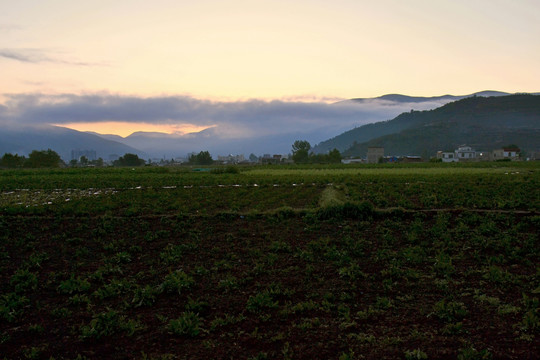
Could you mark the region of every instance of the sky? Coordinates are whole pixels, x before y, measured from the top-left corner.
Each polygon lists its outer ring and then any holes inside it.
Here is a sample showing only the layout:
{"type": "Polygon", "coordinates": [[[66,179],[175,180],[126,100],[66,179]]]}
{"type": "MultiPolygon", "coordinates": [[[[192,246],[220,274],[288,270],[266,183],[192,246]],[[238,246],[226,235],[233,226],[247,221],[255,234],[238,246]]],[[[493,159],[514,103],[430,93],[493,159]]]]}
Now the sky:
{"type": "MultiPolygon", "coordinates": [[[[484,90],[496,90],[508,92],[538,92],[540,75],[540,2],[536,0],[325,0],[220,0],[153,0],[78,1],[68,0],[0,0],[0,121],[40,122],[125,136],[134,131],[160,131],[183,134],[212,128],[218,132],[228,132],[220,120],[220,109],[257,105],[269,112],[273,104],[281,110],[289,102],[291,111],[305,111],[298,104],[312,104],[308,114],[340,99],[376,97],[390,92],[417,96],[462,95],[484,90]],[[171,99],[191,105],[189,114],[155,112],[138,118],[132,111],[150,103],[169,103],[171,99]],[[103,108],[112,103],[129,107],[112,115],[103,108]],[[38,113],[45,108],[54,108],[55,119],[38,113]],[[92,114],[72,112],[85,100],[84,110],[92,114]]],[[[286,119],[299,118],[303,114],[293,113],[274,121],[286,125],[286,119]]]]}

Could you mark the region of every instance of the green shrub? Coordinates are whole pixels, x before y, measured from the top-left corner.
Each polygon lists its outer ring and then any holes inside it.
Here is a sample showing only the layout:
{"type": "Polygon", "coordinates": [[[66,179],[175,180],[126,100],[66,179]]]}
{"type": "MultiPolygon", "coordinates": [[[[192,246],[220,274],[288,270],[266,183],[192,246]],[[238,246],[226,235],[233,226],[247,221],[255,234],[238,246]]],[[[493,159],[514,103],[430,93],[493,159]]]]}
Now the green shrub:
{"type": "Polygon", "coordinates": [[[25,296],[18,295],[17,293],[8,293],[0,297],[0,318],[2,318],[9,322],[14,321],[18,317],[24,312],[24,308],[28,306],[30,302],[25,296]]]}
{"type": "Polygon", "coordinates": [[[446,253],[444,252],[440,252],[437,256],[433,268],[437,274],[441,276],[448,277],[454,273],[455,269],[452,263],[452,257],[446,253]]]}
{"type": "Polygon", "coordinates": [[[417,360],[428,359],[428,357],[426,353],[419,349],[414,349],[416,350],[406,350],[405,353],[405,359],[408,360],[417,360]]]}
{"type": "Polygon", "coordinates": [[[19,269],[15,273],[11,278],[10,282],[13,287],[14,285],[14,290],[18,293],[25,292],[29,290],[36,290],[38,285],[38,280],[36,275],[27,269],[22,269],[24,270],[19,269]]]}
{"type": "Polygon", "coordinates": [[[91,284],[85,279],[81,279],[79,275],[76,279],[73,274],[69,279],[61,282],[57,289],[61,293],[71,294],[76,292],[81,293],[86,292],[91,289],[91,284]]]}
{"type": "Polygon", "coordinates": [[[94,317],[90,322],[89,325],[85,325],[80,328],[81,332],[81,337],[86,338],[92,337],[98,339],[104,336],[108,336],[118,332],[121,328],[121,324],[123,319],[117,312],[112,310],[107,312],[103,312],[94,317]]]}
{"type": "Polygon", "coordinates": [[[157,288],[147,285],[143,287],[137,287],[134,292],[134,296],[131,303],[132,303],[134,307],[149,306],[153,305],[159,292],[157,288]]]}
{"type": "Polygon", "coordinates": [[[103,337],[123,332],[130,336],[137,330],[141,329],[142,327],[138,322],[131,320],[126,321],[125,316],[122,316],[117,312],[113,310],[108,310],[110,311],[100,313],[93,318],[88,325],[84,325],[80,327],[81,334],[81,338],[92,338],[99,339],[103,337]]]}
{"type": "Polygon", "coordinates": [[[373,205],[369,202],[365,201],[366,202],[356,203],[347,202],[341,205],[333,205],[322,208],[317,211],[317,217],[321,220],[327,220],[332,219],[336,220],[347,219],[366,220],[372,218],[375,212],[373,205]]]}
{"type": "Polygon", "coordinates": [[[181,270],[177,270],[172,272],[166,276],[162,284],[158,288],[159,292],[170,293],[176,293],[181,294],[185,290],[191,288],[195,282],[193,278],[181,270]]]}
{"type": "Polygon", "coordinates": [[[173,334],[182,336],[195,337],[201,332],[201,321],[199,317],[196,313],[190,311],[188,312],[184,312],[179,318],[171,320],[169,323],[169,331],[173,334]]]}
{"type": "Polygon", "coordinates": [[[468,313],[467,309],[463,303],[453,301],[447,302],[443,299],[435,304],[433,310],[434,308],[434,314],[440,319],[447,322],[452,322],[463,319],[468,313]]]}
{"type": "Polygon", "coordinates": [[[457,357],[458,360],[488,360],[492,359],[492,355],[487,349],[481,350],[477,350],[472,346],[468,346],[468,347],[460,349],[460,350],[457,357]]]}
{"type": "Polygon", "coordinates": [[[260,292],[255,295],[251,296],[250,297],[247,302],[246,309],[251,312],[256,313],[262,312],[265,308],[266,309],[278,308],[278,301],[274,301],[271,295],[266,291],[264,292],[260,292]]]}

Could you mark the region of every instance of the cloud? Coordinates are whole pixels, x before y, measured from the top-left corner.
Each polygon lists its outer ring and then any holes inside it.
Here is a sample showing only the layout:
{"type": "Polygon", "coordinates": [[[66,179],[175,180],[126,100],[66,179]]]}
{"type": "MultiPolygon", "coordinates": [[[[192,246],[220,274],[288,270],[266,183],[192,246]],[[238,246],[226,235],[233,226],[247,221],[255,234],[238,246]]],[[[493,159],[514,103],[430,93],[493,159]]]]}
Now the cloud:
{"type": "Polygon", "coordinates": [[[101,66],[105,64],[75,61],[62,59],[56,56],[51,56],[49,53],[51,52],[41,49],[14,49],[2,48],[0,51],[0,57],[25,63],[30,63],[34,64],[41,63],[49,63],[69,65],[78,66],[101,66]]]}
{"type": "MultiPolygon", "coordinates": [[[[180,124],[190,124],[200,127],[213,127],[197,134],[178,135],[175,139],[206,141],[210,144],[215,143],[233,143],[237,140],[258,142],[254,139],[267,139],[269,149],[273,149],[270,144],[278,138],[285,139],[288,143],[292,139],[305,139],[314,144],[361,125],[391,119],[401,113],[411,109],[420,110],[437,107],[443,103],[430,102],[425,104],[413,103],[404,103],[373,99],[362,102],[342,102],[338,103],[285,101],[281,100],[265,101],[256,99],[233,102],[225,102],[196,99],[188,96],[170,96],[144,97],[103,94],[76,95],[72,94],[55,95],[33,94],[6,95],[5,109],[0,108],[0,113],[3,117],[2,121],[8,121],[22,125],[84,123],[118,121],[116,122],[163,124],[171,125],[180,124]]],[[[279,152],[290,150],[286,148],[279,152]]]]}

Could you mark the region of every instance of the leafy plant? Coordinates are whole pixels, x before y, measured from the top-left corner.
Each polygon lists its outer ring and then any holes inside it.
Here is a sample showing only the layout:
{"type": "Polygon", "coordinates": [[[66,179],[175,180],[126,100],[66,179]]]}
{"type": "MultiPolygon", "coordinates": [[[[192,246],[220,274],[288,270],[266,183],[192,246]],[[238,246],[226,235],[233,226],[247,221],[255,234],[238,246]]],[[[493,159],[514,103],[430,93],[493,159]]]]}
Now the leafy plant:
{"type": "Polygon", "coordinates": [[[115,334],[119,332],[126,332],[128,336],[133,334],[140,327],[137,322],[133,320],[126,321],[125,316],[121,316],[117,311],[109,310],[109,311],[100,313],[94,316],[88,325],[84,325],[80,327],[81,335],[82,338],[94,338],[98,339],[115,334]]]}
{"type": "Polygon", "coordinates": [[[165,248],[160,254],[160,258],[164,263],[169,264],[174,263],[180,261],[183,255],[184,251],[184,246],[178,245],[176,245],[169,243],[165,248]]]}
{"type": "Polygon", "coordinates": [[[20,295],[16,293],[9,293],[0,296],[0,317],[9,322],[13,321],[23,314],[25,307],[30,303],[28,299],[24,296],[20,295]]]}
{"type": "Polygon", "coordinates": [[[173,334],[183,336],[194,337],[198,336],[201,331],[200,324],[201,326],[201,320],[197,314],[193,312],[189,311],[184,313],[176,319],[170,320],[169,325],[169,331],[173,334]]]}
{"type": "Polygon", "coordinates": [[[245,316],[241,314],[236,316],[228,314],[225,314],[223,317],[219,317],[212,320],[210,326],[211,330],[214,330],[220,327],[238,323],[246,319],[246,317],[245,316]]]}
{"type": "Polygon", "coordinates": [[[460,349],[460,350],[457,357],[458,360],[488,360],[492,359],[492,354],[486,349],[480,350],[476,350],[471,344],[470,346],[460,349]]]}
{"type": "Polygon", "coordinates": [[[68,294],[72,294],[76,292],[82,293],[87,291],[91,289],[91,284],[85,279],[81,279],[81,276],[76,277],[72,274],[68,280],[62,281],[58,287],[58,291],[62,293],[68,294]]]}
{"type": "Polygon", "coordinates": [[[154,304],[156,300],[156,296],[159,294],[159,290],[154,287],[147,284],[143,287],[137,286],[134,292],[134,296],[131,303],[132,303],[134,307],[150,306],[154,304]]]}
{"type": "Polygon", "coordinates": [[[188,302],[186,303],[185,308],[187,311],[192,312],[199,314],[203,314],[208,310],[209,306],[208,302],[200,300],[195,300],[190,297],[189,299],[188,297],[188,302]]]}
{"type": "Polygon", "coordinates": [[[440,319],[447,322],[452,322],[463,319],[468,313],[468,312],[464,304],[460,302],[451,301],[447,302],[447,301],[443,299],[435,304],[433,308],[435,315],[440,319]]]}
{"type": "Polygon", "coordinates": [[[271,295],[266,291],[260,292],[255,295],[250,296],[247,302],[246,307],[247,310],[254,313],[259,313],[266,309],[272,309],[278,307],[278,301],[274,301],[271,295]]]}
{"type": "Polygon", "coordinates": [[[190,276],[181,270],[176,270],[176,271],[169,273],[165,278],[163,282],[159,285],[158,290],[165,293],[174,293],[181,294],[185,290],[191,288],[195,284],[195,280],[190,276]]]}
{"type": "Polygon", "coordinates": [[[452,263],[452,257],[448,254],[444,252],[440,252],[437,256],[433,268],[437,274],[443,276],[448,277],[454,273],[455,269],[452,263]]]}
{"type": "Polygon", "coordinates": [[[15,273],[11,278],[10,283],[14,288],[15,292],[19,293],[24,292],[31,290],[36,290],[38,285],[38,280],[36,274],[32,273],[27,269],[18,269],[15,273]]]}
{"type": "Polygon", "coordinates": [[[405,359],[408,360],[417,360],[428,359],[428,357],[426,353],[420,349],[416,349],[412,350],[406,350],[405,353],[405,359]]]}

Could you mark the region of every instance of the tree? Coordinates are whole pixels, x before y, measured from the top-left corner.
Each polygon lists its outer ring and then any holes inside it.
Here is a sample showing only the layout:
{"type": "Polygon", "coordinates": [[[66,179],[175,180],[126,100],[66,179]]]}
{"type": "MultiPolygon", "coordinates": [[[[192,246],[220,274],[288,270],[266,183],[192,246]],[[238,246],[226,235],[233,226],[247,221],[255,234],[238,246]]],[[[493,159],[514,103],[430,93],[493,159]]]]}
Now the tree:
{"type": "Polygon", "coordinates": [[[307,163],[309,159],[309,151],[311,148],[311,146],[309,142],[304,140],[297,140],[293,143],[292,148],[292,153],[293,153],[292,157],[294,162],[297,163],[307,163]]]}
{"type": "Polygon", "coordinates": [[[189,158],[189,164],[198,165],[210,165],[213,163],[213,159],[208,151],[202,151],[197,154],[198,155],[192,154],[189,158]]]}
{"type": "Polygon", "coordinates": [[[145,164],[145,160],[144,159],[140,159],[136,154],[127,153],[122,157],[112,163],[116,166],[141,166],[145,164]]]}
{"type": "Polygon", "coordinates": [[[104,160],[100,157],[96,160],[94,160],[90,162],[92,165],[100,167],[104,166],[104,160]]]}
{"type": "Polygon", "coordinates": [[[311,146],[309,142],[304,140],[297,140],[293,143],[292,147],[292,151],[294,155],[298,150],[304,150],[308,153],[311,148],[311,146]]]}
{"type": "Polygon", "coordinates": [[[60,167],[62,161],[59,155],[54,151],[50,149],[46,150],[41,150],[43,151],[34,150],[30,153],[28,159],[25,163],[25,167],[35,168],[56,167],[60,167]]]}
{"type": "Polygon", "coordinates": [[[328,155],[328,162],[333,163],[341,163],[342,157],[340,151],[335,148],[329,152],[328,155]]]}
{"type": "Polygon", "coordinates": [[[1,159],[0,160],[0,166],[4,167],[13,168],[21,167],[23,166],[26,159],[24,156],[20,156],[17,154],[14,155],[10,153],[5,153],[1,159]]]}

